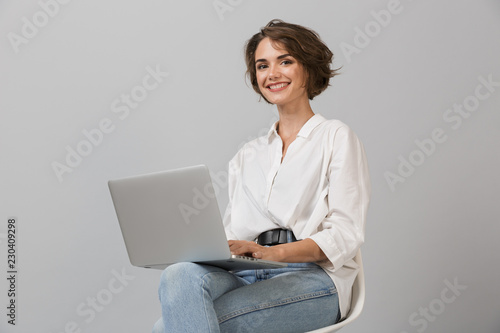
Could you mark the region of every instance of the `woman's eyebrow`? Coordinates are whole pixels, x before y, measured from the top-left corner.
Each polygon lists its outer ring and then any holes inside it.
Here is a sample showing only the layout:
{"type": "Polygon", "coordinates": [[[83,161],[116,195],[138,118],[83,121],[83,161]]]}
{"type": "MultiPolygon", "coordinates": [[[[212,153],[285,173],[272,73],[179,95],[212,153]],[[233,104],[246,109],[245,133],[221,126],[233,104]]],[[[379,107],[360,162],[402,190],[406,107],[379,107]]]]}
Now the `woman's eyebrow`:
{"type": "MultiPolygon", "coordinates": [[[[278,60],[292,55],[288,54],[284,54],[277,57],[278,60]]],[[[268,60],[264,59],[258,59],[254,62],[256,63],[261,62],[265,62],[268,60]]]]}

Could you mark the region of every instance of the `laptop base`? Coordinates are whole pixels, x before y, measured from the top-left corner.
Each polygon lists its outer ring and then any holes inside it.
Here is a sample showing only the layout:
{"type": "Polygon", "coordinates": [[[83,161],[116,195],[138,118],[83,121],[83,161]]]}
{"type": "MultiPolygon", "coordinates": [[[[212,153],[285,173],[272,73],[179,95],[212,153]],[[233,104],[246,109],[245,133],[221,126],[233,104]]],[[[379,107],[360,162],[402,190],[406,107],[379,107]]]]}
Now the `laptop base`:
{"type": "MultiPolygon", "coordinates": [[[[256,259],[251,257],[237,256],[233,256],[232,258],[224,260],[216,260],[197,262],[195,263],[214,266],[219,267],[225,269],[229,271],[235,271],[257,269],[265,269],[284,268],[289,265],[286,263],[269,261],[260,259],[256,259]]],[[[165,269],[169,265],[164,264],[160,265],[156,265],[144,266],[144,268],[160,269],[161,270],[165,269]]]]}

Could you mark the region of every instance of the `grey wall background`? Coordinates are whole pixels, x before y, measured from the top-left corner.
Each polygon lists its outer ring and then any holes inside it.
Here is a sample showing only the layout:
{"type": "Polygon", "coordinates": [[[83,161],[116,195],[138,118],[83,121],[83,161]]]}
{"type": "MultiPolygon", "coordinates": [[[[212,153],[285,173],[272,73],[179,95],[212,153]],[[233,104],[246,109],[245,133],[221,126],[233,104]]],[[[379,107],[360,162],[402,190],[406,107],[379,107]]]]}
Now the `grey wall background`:
{"type": "MultiPolygon", "coordinates": [[[[108,179],[203,163],[222,176],[229,160],[243,143],[263,133],[276,118],[277,110],[261,101],[244,80],[243,43],[271,19],[277,18],[314,28],[335,53],[335,66],[343,66],[342,75],[335,78],[331,87],[312,102],[313,109],[328,118],[340,119],[352,127],[365,144],[370,164],[373,192],[363,249],[366,277],[367,299],[362,317],[342,332],[500,332],[499,306],[500,302],[498,255],[500,251],[498,210],[500,178],[499,138],[500,72],[500,3],[496,1],[259,1],[218,0],[214,1],[67,1],[45,0],[28,2],[0,1],[0,111],[1,190],[0,239],[2,276],[7,275],[7,218],[17,217],[17,245],[16,326],[7,324],[8,279],[0,278],[1,332],[148,332],[160,314],[156,291],[160,272],[130,266],[106,184],[108,179]],[[69,148],[87,153],[58,179],[53,163],[65,164],[69,148]],[[157,81],[148,81],[150,91],[141,86],[148,70],[161,72],[157,81]],[[137,103],[127,107],[121,96],[133,93],[137,103]],[[85,137],[84,130],[94,134],[94,145],[85,137]],[[99,137],[94,130],[100,127],[108,132],[99,137]]],[[[227,204],[227,189],[223,189],[218,201],[222,211],[227,204]]]]}

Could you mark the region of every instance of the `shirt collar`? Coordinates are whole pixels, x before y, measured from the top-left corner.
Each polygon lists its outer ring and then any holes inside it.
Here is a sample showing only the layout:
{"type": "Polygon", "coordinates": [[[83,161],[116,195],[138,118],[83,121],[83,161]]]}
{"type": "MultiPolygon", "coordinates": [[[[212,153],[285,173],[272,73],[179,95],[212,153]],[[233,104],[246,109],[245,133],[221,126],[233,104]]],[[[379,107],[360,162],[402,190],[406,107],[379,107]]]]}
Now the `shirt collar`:
{"type": "MultiPolygon", "coordinates": [[[[297,137],[302,137],[307,138],[315,127],[327,119],[320,114],[316,114],[310,118],[302,127],[299,132],[298,131],[297,137]]],[[[276,130],[277,124],[278,126],[278,121],[276,121],[271,127],[267,135],[268,142],[271,139],[273,135],[278,136],[278,134],[276,130]]]]}

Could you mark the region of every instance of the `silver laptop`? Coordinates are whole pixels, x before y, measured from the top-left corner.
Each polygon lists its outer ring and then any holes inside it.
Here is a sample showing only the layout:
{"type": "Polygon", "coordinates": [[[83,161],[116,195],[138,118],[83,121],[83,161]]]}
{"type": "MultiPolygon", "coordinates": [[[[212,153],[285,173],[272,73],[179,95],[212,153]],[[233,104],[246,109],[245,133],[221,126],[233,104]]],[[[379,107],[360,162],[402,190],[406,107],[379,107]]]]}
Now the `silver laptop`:
{"type": "Polygon", "coordinates": [[[286,263],[263,260],[250,257],[231,255],[208,168],[202,165],[108,181],[108,184],[131,264],[140,267],[162,269],[171,264],[179,262],[194,262],[212,265],[231,270],[274,268],[287,267],[286,263]]]}

